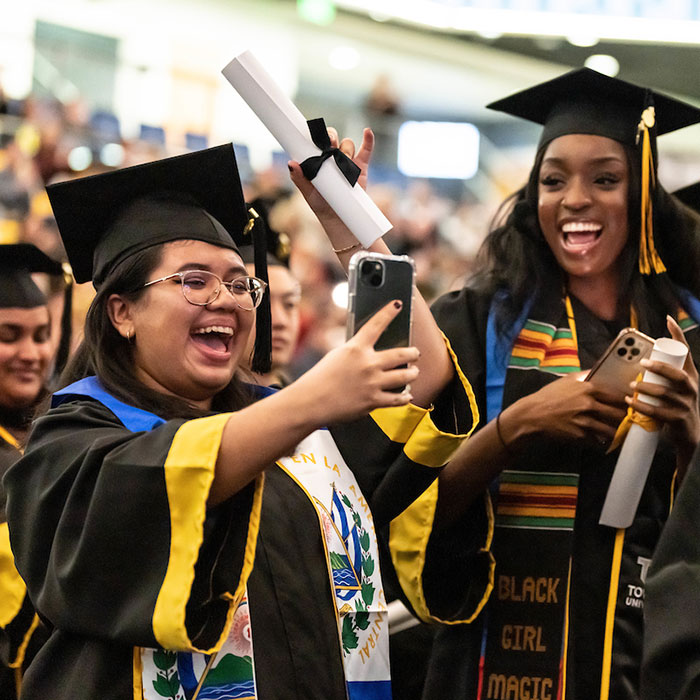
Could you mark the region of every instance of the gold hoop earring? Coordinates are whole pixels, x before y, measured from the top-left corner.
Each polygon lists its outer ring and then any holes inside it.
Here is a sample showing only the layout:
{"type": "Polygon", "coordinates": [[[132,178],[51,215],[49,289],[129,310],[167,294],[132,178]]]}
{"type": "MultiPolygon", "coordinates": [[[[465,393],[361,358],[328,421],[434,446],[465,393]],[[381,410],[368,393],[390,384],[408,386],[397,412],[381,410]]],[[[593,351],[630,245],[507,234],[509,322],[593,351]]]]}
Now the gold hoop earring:
{"type": "Polygon", "coordinates": [[[128,330],[127,331],[126,338],[129,344],[133,343],[132,342],[131,329],[130,329],[128,330]]]}

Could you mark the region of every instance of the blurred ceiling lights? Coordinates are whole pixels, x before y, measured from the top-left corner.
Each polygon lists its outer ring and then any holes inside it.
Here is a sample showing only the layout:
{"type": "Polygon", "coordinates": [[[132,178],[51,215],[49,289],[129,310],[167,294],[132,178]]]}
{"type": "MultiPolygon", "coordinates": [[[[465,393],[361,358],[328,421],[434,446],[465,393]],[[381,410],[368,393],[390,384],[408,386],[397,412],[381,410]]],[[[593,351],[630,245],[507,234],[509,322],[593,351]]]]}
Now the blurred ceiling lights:
{"type": "Polygon", "coordinates": [[[658,0],[652,3],[622,3],[612,0],[581,2],[574,0],[558,0],[552,3],[552,10],[547,11],[548,2],[532,3],[538,10],[521,10],[524,3],[511,0],[335,0],[335,6],[373,16],[389,17],[397,21],[461,33],[498,34],[520,36],[553,36],[566,37],[571,34],[571,26],[576,26],[578,35],[606,40],[688,44],[700,45],[700,24],[695,3],[686,3],[675,0],[658,0]]]}
{"type": "Polygon", "coordinates": [[[620,65],[617,59],[611,55],[601,54],[595,54],[588,57],[585,61],[584,65],[591,69],[612,77],[616,77],[620,70],[620,65]]]}
{"type": "Polygon", "coordinates": [[[337,46],[330,51],[328,58],[329,65],[336,70],[345,71],[352,70],[358,66],[360,62],[360,54],[358,50],[350,46],[337,46]]]}

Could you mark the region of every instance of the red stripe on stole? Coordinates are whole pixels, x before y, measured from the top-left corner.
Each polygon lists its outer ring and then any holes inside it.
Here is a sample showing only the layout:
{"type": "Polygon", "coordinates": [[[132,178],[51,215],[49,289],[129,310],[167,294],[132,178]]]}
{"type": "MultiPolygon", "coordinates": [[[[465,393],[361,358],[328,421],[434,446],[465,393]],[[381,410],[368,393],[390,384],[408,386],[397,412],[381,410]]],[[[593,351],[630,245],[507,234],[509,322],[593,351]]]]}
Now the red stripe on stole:
{"type": "Polygon", "coordinates": [[[558,357],[563,356],[567,356],[578,357],[576,350],[573,348],[550,348],[546,353],[545,357],[549,357],[556,356],[558,357]]]}
{"type": "Polygon", "coordinates": [[[550,338],[550,342],[530,340],[519,336],[516,340],[513,347],[514,352],[516,348],[521,347],[533,350],[546,350],[552,342],[550,338]]]}
{"type": "Polygon", "coordinates": [[[577,500],[575,496],[559,497],[551,497],[547,496],[535,497],[527,497],[504,494],[499,494],[498,501],[498,505],[507,505],[511,507],[515,505],[534,506],[576,507],[577,500]]]}
{"type": "Polygon", "coordinates": [[[525,501],[514,499],[507,499],[503,498],[498,500],[498,508],[546,508],[550,510],[570,510],[576,508],[576,498],[559,501],[543,500],[531,500],[525,501]]]}

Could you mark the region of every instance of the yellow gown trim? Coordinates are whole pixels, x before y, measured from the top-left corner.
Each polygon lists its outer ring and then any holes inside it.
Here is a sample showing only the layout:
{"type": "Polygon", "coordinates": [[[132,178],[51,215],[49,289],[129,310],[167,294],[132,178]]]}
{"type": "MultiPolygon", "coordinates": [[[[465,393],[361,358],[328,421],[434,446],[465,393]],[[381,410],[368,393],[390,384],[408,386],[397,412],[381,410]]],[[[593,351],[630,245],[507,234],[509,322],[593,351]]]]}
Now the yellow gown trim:
{"type": "Polygon", "coordinates": [[[244,562],[237,587],[233,595],[227,595],[229,606],[226,623],[219,639],[211,649],[194,648],[186,629],[185,612],[195,574],[195,566],[203,540],[203,527],[206,515],[207,500],[213,479],[223,431],[230,414],[221,414],[188,421],[179,428],[174,437],[164,465],[167,495],[170,507],[171,533],[169,562],[154,609],[152,628],[158,644],[165,649],[210,653],[218,649],[225,639],[236,607],[245,592],[246,583],[252,569],[259,526],[262,498],[263,478],[259,477],[256,482],[244,554],[244,562]]]}

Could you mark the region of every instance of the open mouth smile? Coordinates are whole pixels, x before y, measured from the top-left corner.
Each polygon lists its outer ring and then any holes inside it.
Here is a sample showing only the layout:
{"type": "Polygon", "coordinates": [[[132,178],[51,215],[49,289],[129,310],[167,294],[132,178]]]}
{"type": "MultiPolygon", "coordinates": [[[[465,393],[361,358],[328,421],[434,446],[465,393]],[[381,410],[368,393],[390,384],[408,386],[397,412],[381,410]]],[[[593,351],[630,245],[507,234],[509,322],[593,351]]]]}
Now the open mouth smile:
{"type": "Polygon", "coordinates": [[[563,235],[563,245],[564,249],[572,253],[579,254],[583,254],[589,251],[598,241],[602,233],[602,225],[598,223],[590,221],[565,222],[561,228],[563,235]]]}
{"type": "Polygon", "coordinates": [[[212,325],[195,329],[191,334],[194,342],[216,353],[223,354],[227,354],[229,350],[234,334],[233,328],[229,326],[217,325],[212,325]]]}

